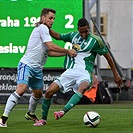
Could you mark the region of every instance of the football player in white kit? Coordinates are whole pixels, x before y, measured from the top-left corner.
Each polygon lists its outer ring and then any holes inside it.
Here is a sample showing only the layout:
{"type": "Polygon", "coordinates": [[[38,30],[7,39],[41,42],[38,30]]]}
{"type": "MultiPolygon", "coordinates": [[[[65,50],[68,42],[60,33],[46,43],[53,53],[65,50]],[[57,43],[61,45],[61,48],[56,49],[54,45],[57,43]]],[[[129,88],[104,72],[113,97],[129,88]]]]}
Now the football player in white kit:
{"type": "Polygon", "coordinates": [[[30,36],[25,54],[23,56],[20,60],[19,64],[18,65],[18,70],[17,87],[16,91],[10,95],[8,99],[5,107],[4,112],[0,120],[0,127],[7,127],[7,120],[9,115],[11,111],[15,106],[18,102],[21,97],[29,87],[32,89],[32,94],[29,101],[29,110],[27,114],[25,115],[26,119],[31,119],[35,121],[38,120],[35,114],[34,113],[41,97],[42,97],[43,84],[44,84],[43,78],[43,74],[42,70],[47,60],[48,55],[51,56],[63,56],[67,54],[73,57],[77,55],[75,50],[68,50],[60,47],[55,44],[53,44],[52,39],[49,33],[49,28],[51,28],[55,18],[55,13],[57,12],[53,9],[48,8],[44,8],[41,13],[40,17],[40,21],[41,22],[37,23],[30,36]]]}

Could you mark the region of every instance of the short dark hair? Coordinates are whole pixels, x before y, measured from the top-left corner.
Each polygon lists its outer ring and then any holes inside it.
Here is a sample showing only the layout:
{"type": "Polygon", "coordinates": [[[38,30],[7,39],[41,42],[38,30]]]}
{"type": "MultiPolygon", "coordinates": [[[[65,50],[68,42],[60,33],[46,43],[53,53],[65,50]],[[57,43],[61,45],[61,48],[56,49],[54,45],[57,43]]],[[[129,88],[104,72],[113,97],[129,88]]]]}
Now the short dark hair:
{"type": "Polygon", "coordinates": [[[54,9],[48,8],[43,8],[41,12],[40,19],[41,20],[34,25],[39,26],[37,25],[42,24],[42,19],[41,21],[42,17],[43,16],[44,16],[50,12],[54,13],[55,15],[56,11],[54,9]]]}
{"type": "Polygon", "coordinates": [[[89,28],[89,22],[84,18],[82,18],[78,20],[78,27],[88,26],[89,28]]]}
{"type": "Polygon", "coordinates": [[[50,12],[54,13],[55,15],[56,11],[54,9],[48,8],[43,8],[41,12],[40,18],[42,16],[44,16],[50,12]]]}

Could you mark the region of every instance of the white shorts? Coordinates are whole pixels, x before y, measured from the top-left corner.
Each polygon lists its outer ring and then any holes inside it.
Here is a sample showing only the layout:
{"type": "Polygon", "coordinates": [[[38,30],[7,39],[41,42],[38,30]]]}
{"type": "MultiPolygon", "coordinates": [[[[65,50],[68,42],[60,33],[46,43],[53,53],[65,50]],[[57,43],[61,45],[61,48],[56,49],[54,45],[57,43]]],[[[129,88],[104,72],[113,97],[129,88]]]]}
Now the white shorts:
{"type": "Polygon", "coordinates": [[[85,81],[87,81],[91,87],[92,83],[92,75],[86,70],[81,69],[77,68],[73,68],[75,69],[68,69],[59,77],[53,82],[55,82],[59,85],[60,89],[60,91],[64,93],[70,90],[70,89],[77,88],[79,87],[76,87],[80,85],[79,84],[85,81]]]}

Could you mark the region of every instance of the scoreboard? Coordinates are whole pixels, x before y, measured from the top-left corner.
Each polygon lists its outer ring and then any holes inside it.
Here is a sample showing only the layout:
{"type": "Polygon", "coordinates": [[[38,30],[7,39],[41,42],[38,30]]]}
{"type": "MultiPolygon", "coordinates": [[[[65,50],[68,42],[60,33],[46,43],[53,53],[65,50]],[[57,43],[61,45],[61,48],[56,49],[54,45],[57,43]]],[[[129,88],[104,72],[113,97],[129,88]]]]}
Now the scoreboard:
{"type": "MultiPolygon", "coordinates": [[[[56,12],[55,16],[56,16],[52,29],[60,33],[64,33],[69,32],[75,30],[77,30],[77,22],[82,16],[83,18],[83,0],[0,0],[0,67],[7,68],[16,68],[20,59],[23,55],[25,52],[30,34],[34,27],[36,22],[39,21],[40,17],[41,10],[44,8],[52,8],[56,10],[56,12]]],[[[63,65],[64,57],[49,57],[47,63],[45,64],[45,68],[63,68],[63,65]]],[[[65,43],[62,41],[57,41],[53,39],[53,42],[61,47],[65,48],[69,48],[71,46],[69,43],[65,43]]]]}

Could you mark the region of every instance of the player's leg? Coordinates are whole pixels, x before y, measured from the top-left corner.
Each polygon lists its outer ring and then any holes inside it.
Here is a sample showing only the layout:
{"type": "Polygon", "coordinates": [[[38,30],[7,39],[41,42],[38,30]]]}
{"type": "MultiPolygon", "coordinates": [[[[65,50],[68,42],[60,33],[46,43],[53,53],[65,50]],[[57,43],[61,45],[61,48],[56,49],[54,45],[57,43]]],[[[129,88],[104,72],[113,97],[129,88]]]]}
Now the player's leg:
{"type": "Polygon", "coordinates": [[[57,112],[54,112],[54,115],[57,121],[59,119],[63,116],[64,116],[65,112],[66,113],[76,105],[77,105],[79,101],[80,101],[83,96],[84,92],[88,89],[89,85],[90,84],[86,81],[84,82],[83,82],[79,85],[77,93],[76,91],[75,93],[66,104],[62,110],[57,112]]]}
{"type": "Polygon", "coordinates": [[[31,120],[35,122],[39,120],[35,114],[36,109],[41,97],[42,97],[42,90],[34,90],[31,92],[33,92],[30,97],[29,102],[29,106],[28,111],[25,115],[25,117],[27,120],[31,120]]]}
{"type": "Polygon", "coordinates": [[[46,120],[47,120],[48,113],[51,103],[51,98],[55,92],[57,92],[59,89],[59,87],[57,83],[53,82],[46,91],[42,101],[42,119],[38,121],[33,125],[36,126],[41,126],[46,124],[46,120]]]}
{"type": "Polygon", "coordinates": [[[18,76],[17,81],[18,85],[17,83],[17,88],[15,92],[10,95],[8,99],[5,107],[4,112],[0,120],[0,126],[3,127],[7,127],[7,126],[6,122],[11,111],[15,106],[18,102],[21,97],[25,92],[28,87],[28,79],[30,78],[26,78],[29,76],[29,67],[26,65],[22,63],[19,63],[18,68],[18,76]]]}
{"type": "Polygon", "coordinates": [[[81,83],[80,84],[78,87],[77,93],[76,91],[75,93],[70,99],[65,106],[63,110],[65,113],[75,106],[80,100],[83,96],[84,92],[89,88],[89,83],[86,81],[85,81],[81,83]]]}
{"type": "Polygon", "coordinates": [[[29,107],[28,111],[25,116],[25,117],[27,120],[31,120],[35,122],[39,120],[38,119],[35,114],[36,109],[41,97],[42,97],[42,93],[44,92],[42,92],[44,84],[43,78],[43,74],[42,70],[32,70],[31,72],[33,76],[30,80],[29,83],[30,88],[32,89],[32,93],[30,98],[29,101],[29,107]]]}
{"type": "Polygon", "coordinates": [[[91,75],[87,72],[85,71],[87,70],[79,70],[75,69],[77,70],[72,70],[74,71],[70,73],[72,74],[71,76],[70,78],[69,76],[67,80],[71,79],[71,77],[73,77],[73,81],[75,78],[76,80],[76,84],[78,85],[76,93],[74,94],[66,104],[62,110],[57,112],[54,112],[54,115],[57,120],[63,116],[64,116],[65,112],[66,113],[71,109],[80,101],[83,96],[84,92],[91,86],[91,79],[92,81],[91,75]],[[73,76],[72,75],[75,75],[73,76]]]}
{"type": "Polygon", "coordinates": [[[63,83],[66,84],[66,79],[61,76],[62,77],[60,77],[53,82],[46,91],[44,97],[43,96],[42,107],[42,119],[35,123],[34,126],[41,126],[46,124],[46,120],[47,120],[48,113],[51,103],[51,98],[55,92],[56,92],[60,89],[58,88],[62,88],[62,85],[63,83]]]}
{"type": "Polygon", "coordinates": [[[7,127],[6,122],[11,111],[15,106],[18,102],[21,97],[26,90],[27,89],[27,85],[23,84],[18,84],[17,87],[16,91],[10,95],[8,99],[5,107],[4,112],[1,118],[0,123],[0,127],[7,127]]]}

